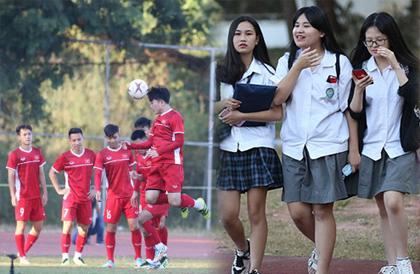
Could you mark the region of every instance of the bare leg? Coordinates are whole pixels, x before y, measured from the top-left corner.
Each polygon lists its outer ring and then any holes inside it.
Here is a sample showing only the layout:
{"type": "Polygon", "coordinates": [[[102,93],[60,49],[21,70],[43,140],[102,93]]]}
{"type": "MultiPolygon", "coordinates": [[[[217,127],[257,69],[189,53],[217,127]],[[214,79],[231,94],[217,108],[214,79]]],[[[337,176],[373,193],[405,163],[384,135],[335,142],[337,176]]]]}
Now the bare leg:
{"type": "Polygon", "coordinates": [[[384,201],[384,197],[383,193],[379,193],[375,198],[379,211],[380,219],[380,223],[385,249],[388,264],[391,265],[395,265],[396,263],[396,252],[394,242],[391,231],[389,221],[388,215],[385,206],[384,201]]]}
{"type": "Polygon", "coordinates": [[[288,209],[292,219],[299,230],[303,234],[310,240],[315,243],[315,221],[314,219],[312,205],[310,204],[299,202],[288,203],[288,209]]]}
{"type": "Polygon", "coordinates": [[[336,237],[336,225],[333,213],[333,203],[328,204],[324,204],[320,205],[319,204],[313,205],[314,210],[315,224],[315,244],[317,249],[319,253],[319,260],[318,265],[317,274],[325,274],[329,273],[329,269],[333,253],[336,237]]]}

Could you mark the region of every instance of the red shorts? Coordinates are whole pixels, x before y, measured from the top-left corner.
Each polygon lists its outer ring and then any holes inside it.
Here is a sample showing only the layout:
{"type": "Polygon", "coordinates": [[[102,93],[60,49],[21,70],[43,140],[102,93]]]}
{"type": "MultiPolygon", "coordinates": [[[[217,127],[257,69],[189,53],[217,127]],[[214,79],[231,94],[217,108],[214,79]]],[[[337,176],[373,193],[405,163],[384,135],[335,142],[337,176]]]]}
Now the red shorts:
{"type": "Polygon", "coordinates": [[[155,190],[166,191],[169,193],[180,193],[182,189],[184,178],[183,166],[182,165],[162,163],[163,164],[157,164],[153,165],[147,178],[146,190],[155,190]]]}
{"type": "Polygon", "coordinates": [[[141,209],[147,211],[155,218],[156,216],[159,220],[161,216],[168,216],[168,213],[170,206],[169,204],[158,204],[150,205],[152,204],[147,204],[141,209]]]}
{"type": "Polygon", "coordinates": [[[46,219],[46,215],[43,207],[41,198],[37,198],[33,199],[20,199],[15,207],[15,220],[18,221],[26,221],[24,222],[30,221],[32,222],[43,221],[46,219]]]}
{"type": "Polygon", "coordinates": [[[114,224],[118,223],[122,213],[124,213],[127,219],[136,219],[138,216],[139,211],[137,207],[132,206],[130,201],[130,197],[124,198],[119,198],[111,196],[108,196],[106,200],[106,204],[104,214],[104,222],[114,224]]]}
{"type": "Polygon", "coordinates": [[[77,220],[75,221],[79,224],[88,225],[92,223],[92,205],[91,201],[82,202],[78,202],[66,200],[63,200],[62,209],[62,221],[72,221],[77,220]]]}

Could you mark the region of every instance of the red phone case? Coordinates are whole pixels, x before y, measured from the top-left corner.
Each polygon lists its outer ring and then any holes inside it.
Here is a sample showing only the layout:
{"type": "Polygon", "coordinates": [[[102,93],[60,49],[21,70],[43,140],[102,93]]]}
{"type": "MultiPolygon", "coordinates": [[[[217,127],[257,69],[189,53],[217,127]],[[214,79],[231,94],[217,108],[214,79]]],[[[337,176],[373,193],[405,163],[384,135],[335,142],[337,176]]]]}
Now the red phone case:
{"type": "Polygon", "coordinates": [[[358,79],[361,79],[367,76],[368,75],[366,71],[363,69],[356,69],[352,71],[353,75],[358,79]]]}

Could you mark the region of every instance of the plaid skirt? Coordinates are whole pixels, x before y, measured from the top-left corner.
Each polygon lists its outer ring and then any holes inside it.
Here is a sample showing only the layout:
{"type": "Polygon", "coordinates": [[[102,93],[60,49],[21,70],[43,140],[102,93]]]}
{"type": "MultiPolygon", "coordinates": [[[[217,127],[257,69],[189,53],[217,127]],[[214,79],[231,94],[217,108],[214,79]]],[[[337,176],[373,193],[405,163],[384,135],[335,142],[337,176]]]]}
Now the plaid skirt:
{"type": "Polygon", "coordinates": [[[281,163],[276,151],[272,148],[261,147],[243,151],[234,152],[220,151],[220,165],[217,180],[217,188],[221,190],[236,190],[243,193],[248,191],[249,189],[263,187],[269,190],[282,187],[283,185],[283,180],[281,163]]]}

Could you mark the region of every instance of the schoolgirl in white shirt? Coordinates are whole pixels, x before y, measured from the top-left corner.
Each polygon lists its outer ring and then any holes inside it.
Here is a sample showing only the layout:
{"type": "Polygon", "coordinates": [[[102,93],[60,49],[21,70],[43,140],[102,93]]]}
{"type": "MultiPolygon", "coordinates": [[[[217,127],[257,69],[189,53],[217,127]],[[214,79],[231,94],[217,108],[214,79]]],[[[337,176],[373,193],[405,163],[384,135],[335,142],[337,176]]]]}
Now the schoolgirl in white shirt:
{"type": "Polygon", "coordinates": [[[282,119],[282,107],[277,105],[265,111],[254,113],[242,113],[238,111],[241,102],[232,98],[235,83],[246,83],[275,86],[275,82],[269,79],[274,75],[274,70],[270,64],[267,50],[262,32],[256,20],[247,16],[241,16],[232,22],[229,30],[227,51],[224,59],[217,66],[217,79],[220,84],[220,101],[216,103],[216,111],[223,113],[219,116],[226,125],[231,125],[228,136],[220,142],[220,165],[217,178],[218,200],[222,224],[236,246],[235,255],[231,269],[231,274],[240,274],[245,273],[249,259],[249,273],[256,274],[261,273],[261,268],[267,237],[266,202],[267,190],[282,187],[281,164],[275,149],[275,128],[274,121],[282,119]],[[247,193],[248,213],[251,229],[250,242],[246,240],[243,224],[239,218],[241,193],[247,193]],[[251,127],[247,126],[231,126],[245,120],[257,122],[263,122],[263,125],[251,127]]]}
{"type": "Polygon", "coordinates": [[[361,29],[358,43],[352,54],[352,62],[355,67],[363,69],[369,74],[361,79],[353,78],[355,84],[350,96],[351,100],[350,107],[352,117],[358,120],[360,132],[359,136],[363,146],[359,180],[358,196],[364,198],[375,198],[379,211],[381,226],[388,265],[381,268],[380,273],[412,274],[413,270],[408,256],[407,237],[407,219],[404,207],[404,194],[418,193],[420,176],[419,167],[415,159],[415,151],[420,145],[418,133],[418,121],[413,131],[409,132],[412,128],[410,124],[415,114],[415,109],[420,107],[417,77],[418,60],[407,47],[396,23],[392,16],[384,12],[370,14],[365,20],[361,29]]]}
{"type": "Polygon", "coordinates": [[[333,211],[333,202],[349,197],[341,170],[349,162],[354,170],[358,169],[359,159],[356,123],[351,118],[347,111],[348,96],[351,84],[351,75],[352,67],[349,60],[342,53],[335,39],[326,15],[320,8],[313,6],[299,9],[293,19],[293,40],[287,53],[279,59],[275,75],[280,80],[276,95],[273,101],[276,105],[285,104],[286,109],[281,131],[283,176],[284,180],[283,199],[287,203],[290,214],[297,228],[316,245],[308,261],[308,273],[328,274],[336,237],[336,227],[333,211]]]}

